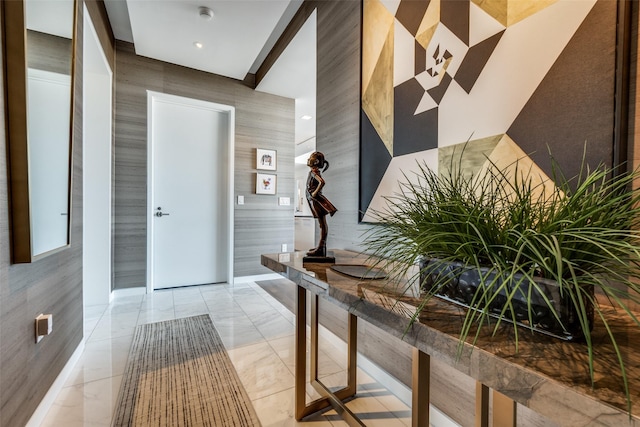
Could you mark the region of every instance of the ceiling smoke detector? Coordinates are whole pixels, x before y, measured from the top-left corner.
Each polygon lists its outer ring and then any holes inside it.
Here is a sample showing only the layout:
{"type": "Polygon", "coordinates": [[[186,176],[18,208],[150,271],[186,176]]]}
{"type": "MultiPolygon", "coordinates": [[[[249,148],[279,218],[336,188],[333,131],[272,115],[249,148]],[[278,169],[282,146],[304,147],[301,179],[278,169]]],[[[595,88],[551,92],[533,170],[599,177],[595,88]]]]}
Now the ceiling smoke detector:
{"type": "Polygon", "coordinates": [[[205,6],[200,6],[198,10],[199,11],[199,15],[203,20],[210,21],[214,16],[214,12],[209,8],[205,6]]]}

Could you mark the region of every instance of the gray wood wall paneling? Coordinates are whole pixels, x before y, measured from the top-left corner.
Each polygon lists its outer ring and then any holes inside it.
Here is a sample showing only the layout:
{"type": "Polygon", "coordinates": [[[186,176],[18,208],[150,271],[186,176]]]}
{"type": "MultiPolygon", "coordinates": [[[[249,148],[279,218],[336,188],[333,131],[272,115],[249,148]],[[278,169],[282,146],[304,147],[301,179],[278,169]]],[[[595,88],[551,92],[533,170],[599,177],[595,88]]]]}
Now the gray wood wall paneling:
{"type": "Polygon", "coordinates": [[[278,206],[278,196],[294,198],[294,100],[254,91],[239,81],[138,56],[134,52],[130,44],[118,41],[116,45],[116,65],[115,173],[114,284],[115,289],[146,286],[146,275],[147,123],[147,90],[150,90],[234,106],[236,110],[235,157],[235,195],[245,195],[245,205],[235,205],[235,226],[234,277],[268,273],[260,264],[260,253],[278,252],[282,243],[293,245],[293,206],[278,206]],[[255,194],[255,148],[277,149],[277,196],[255,194]]]}
{"type": "Polygon", "coordinates": [[[72,44],[70,39],[40,32],[29,30],[27,31],[28,61],[29,68],[36,69],[62,74],[69,75],[71,68],[71,61],[69,55],[72,49],[72,44]]]}
{"type": "Polygon", "coordinates": [[[115,65],[115,39],[110,25],[108,19],[108,15],[103,0],[84,0],[84,2],[94,25],[95,30],[110,68],[113,70],[115,65]]]}
{"type": "MultiPolygon", "coordinates": [[[[0,155],[0,272],[0,426],[18,426],[26,423],[82,339],[83,332],[82,283],[82,35],[82,10],[80,1],[78,5],[79,20],[76,64],[74,142],[73,151],[73,172],[71,242],[70,248],[30,264],[10,265],[10,244],[7,169],[6,157],[0,155]],[[41,313],[52,313],[54,321],[53,333],[36,345],[34,337],[34,318],[41,313]]],[[[0,150],[6,152],[7,140],[4,123],[0,130],[0,150]]],[[[0,108],[4,114],[5,104],[1,102],[0,108]]]]}

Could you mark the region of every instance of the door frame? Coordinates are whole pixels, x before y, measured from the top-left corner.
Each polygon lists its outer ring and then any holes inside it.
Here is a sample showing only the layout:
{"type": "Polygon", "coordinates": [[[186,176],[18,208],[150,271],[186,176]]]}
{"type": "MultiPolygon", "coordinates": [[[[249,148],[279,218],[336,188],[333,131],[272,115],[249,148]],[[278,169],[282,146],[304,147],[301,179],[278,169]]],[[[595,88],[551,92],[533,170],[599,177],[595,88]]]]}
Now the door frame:
{"type": "MultiPolygon", "coordinates": [[[[108,228],[108,235],[107,242],[94,242],[87,240],[89,227],[96,228],[95,219],[92,215],[95,211],[90,210],[89,199],[86,195],[88,190],[87,176],[95,176],[96,164],[90,164],[86,157],[88,140],[92,138],[86,133],[90,127],[86,125],[87,115],[83,113],[83,202],[86,206],[83,210],[83,247],[82,251],[83,265],[83,306],[98,304],[109,304],[113,298],[112,282],[113,276],[113,197],[113,72],[105,54],[86,4],[83,8],[84,36],[83,49],[95,49],[98,65],[108,85],[107,91],[108,95],[98,101],[108,103],[109,118],[106,126],[108,134],[106,141],[100,138],[100,142],[108,144],[109,156],[101,166],[108,168],[108,192],[101,201],[108,203],[98,209],[106,209],[107,220],[97,226],[108,228]],[[108,257],[105,276],[98,282],[91,277],[87,267],[87,261],[96,257],[108,257]],[[87,295],[91,295],[90,301],[87,301],[87,295]]],[[[83,90],[84,106],[88,107],[95,99],[87,98],[87,88],[83,90]]],[[[85,72],[89,67],[86,63],[84,67],[85,72]]],[[[83,59],[87,61],[87,54],[83,59]]],[[[107,184],[103,180],[101,184],[107,184]]]]}
{"type": "Polygon", "coordinates": [[[153,293],[153,244],[154,226],[153,187],[153,105],[155,101],[162,101],[194,107],[210,109],[225,114],[228,122],[227,149],[228,156],[227,161],[228,168],[227,175],[226,201],[227,205],[226,220],[228,247],[227,283],[233,286],[234,274],[234,194],[235,122],[235,107],[227,105],[169,94],[147,90],[147,246],[146,287],[147,293],[153,293]]]}

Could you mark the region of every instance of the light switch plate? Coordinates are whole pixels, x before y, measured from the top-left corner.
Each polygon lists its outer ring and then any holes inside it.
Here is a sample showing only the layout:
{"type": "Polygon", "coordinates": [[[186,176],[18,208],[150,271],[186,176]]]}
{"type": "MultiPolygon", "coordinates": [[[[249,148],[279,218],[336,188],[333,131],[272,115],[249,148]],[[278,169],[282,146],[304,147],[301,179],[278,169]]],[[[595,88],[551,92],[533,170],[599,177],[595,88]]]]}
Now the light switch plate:
{"type": "Polygon", "coordinates": [[[290,204],[290,198],[288,197],[279,197],[279,205],[282,206],[289,206],[290,204]]]}
{"type": "Polygon", "coordinates": [[[242,195],[238,195],[237,198],[237,204],[240,205],[244,205],[244,196],[242,195]]]}

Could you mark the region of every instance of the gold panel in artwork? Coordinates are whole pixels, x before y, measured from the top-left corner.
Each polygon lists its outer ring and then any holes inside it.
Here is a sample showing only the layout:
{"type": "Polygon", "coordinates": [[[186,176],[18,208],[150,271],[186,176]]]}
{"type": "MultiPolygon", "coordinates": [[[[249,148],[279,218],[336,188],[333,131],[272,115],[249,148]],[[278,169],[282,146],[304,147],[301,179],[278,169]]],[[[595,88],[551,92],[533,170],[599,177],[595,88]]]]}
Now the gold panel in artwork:
{"type": "Polygon", "coordinates": [[[507,178],[510,182],[515,182],[516,176],[520,182],[529,180],[533,191],[533,198],[535,199],[544,195],[551,195],[555,190],[555,183],[548,176],[506,133],[502,137],[484,165],[479,172],[479,176],[483,176],[492,168],[496,168],[504,173],[507,178]]]}
{"type": "Polygon", "coordinates": [[[363,48],[362,57],[362,92],[364,93],[367,89],[377,64],[383,48],[389,37],[389,33],[393,33],[394,17],[384,6],[379,0],[364,0],[363,19],[363,37],[362,44],[363,48]]]}
{"type": "Polygon", "coordinates": [[[552,4],[558,0],[471,0],[488,14],[506,27],[510,26],[529,17],[552,4]]]}
{"type": "MultiPolygon", "coordinates": [[[[506,27],[508,21],[507,17],[508,5],[508,0],[471,0],[485,12],[491,16],[496,20],[506,27]]],[[[527,2],[530,0],[522,0],[527,2]]]]}
{"type": "Polygon", "coordinates": [[[557,2],[557,0],[532,0],[528,1],[516,0],[509,1],[508,11],[507,26],[510,26],[531,16],[543,9],[557,2]]]}
{"type": "Polygon", "coordinates": [[[388,32],[386,41],[378,57],[378,61],[373,71],[366,89],[362,94],[362,107],[390,154],[393,155],[394,103],[393,70],[393,60],[394,30],[388,32]]]}
{"type": "Polygon", "coordinates": [[[426,50],[433,36],[440,21],[440,6],[441,0],[432,0],[427,8],[422,21],[416,35],[416,41],[426,50]]]}
{"type": "Polygon", "coordinates": [[[485,166],[487,159],[491,154],[502,138],[502,134],[498,135],[440,148],[438,151],[438,170],[440,175],[446,174],[453,168],[461,167],[465,176],[476,175],[485,166]]]}

